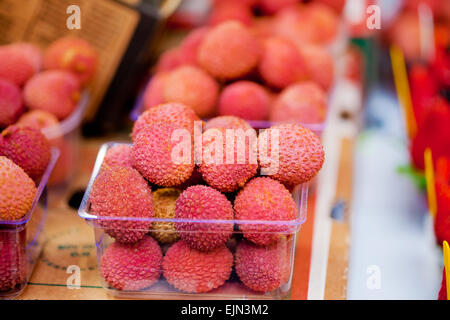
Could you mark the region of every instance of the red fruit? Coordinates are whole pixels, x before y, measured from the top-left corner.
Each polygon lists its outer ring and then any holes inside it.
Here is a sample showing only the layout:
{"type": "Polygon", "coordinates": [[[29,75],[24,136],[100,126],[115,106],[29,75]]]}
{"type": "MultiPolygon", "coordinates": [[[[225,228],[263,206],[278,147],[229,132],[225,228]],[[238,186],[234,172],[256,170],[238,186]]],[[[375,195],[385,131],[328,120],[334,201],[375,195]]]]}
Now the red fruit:
{"type": "Polygon", "coordinates": [[[158,62],[156,66],[156,73],[162,73],[174,70],[175,69],[184,64],[185,62],[182,55],[182,51],[179,47],[175,47],[168,50],[161,54],[161,55],[158,60],[158,62]]]}
{"type": "Polygon", "coordinates": [[[13,83],[7,80],[0,78],[0,128],[4,128],[16,122],[16,121],[23,111],[23,105],[21,93],[20,88],[13,83]]]}
{"type": "Polygon", "coordinates": [[[270,15],[274,14],[283,9],[292,5],[299,3],[299,1],[297,0],[259,0],[259,5],[264,12],[269,15],[270,15]]]}
{"type": "Polygon", "coordinates": [[[437,208],[436,216],[434,222],[434,227],[437,244],[441,246],[444,240],[450,242],[450,158],[442,158],[444,157],[438,159],[436,164],[435,183],[436,188],[437,208]]]}
{"type": "Polygon", "coordinates": [[[51,148],[49,142],[39,129],[14,125],[5,129],[0,136],[0,155],[5,156],[10,159],[24,170],[34,181],[38,181],[46,170],[51,157],[51,148]]]}
{"type": "Polygon", "coordinates": [[[332,42],[336,37],[338,32],[339,26],[339,18],[335,11],[327,5],[318,2],[314,2],[306,6],[305,10],[306,16],[306,23],[310,24],[313,28],[314,34],[314,43],[323,44],[328,44],[332,42]]]}
{"type": "Polygon", "coordinates": [[[164,103],[164,82],[166,74],[164,73],[156,73],[149,82],[145,90],[143,98],[143,109],[144,111],[157,106],[164,103]]]}
{"type": "Polygon", "coordinates": [[[233,260],[233,256],[229,249],[224,245],[210,252],[202,252],[192,249],[182,241],[179,241],[171,246],[164,257],[162,265],[164,276],[170,285],[182,291],[190,293],[201,293],[208,292],[221,286],[229,279],[232,270],[233,260]]]}
{"type": "Polygon", "coordinates": [[[60,125],[58,119],[52,114],[48,112],[40,110],[32,110],[22,115],[17,122],[17,125],[27,126],[41,130],[46,128],[53,127],[60,125]]]}
{"type": "Polygon", "coordinates": [[[201,251],[211,251],[225,244],[231,236],[233,229],[233,209],[232,205],[225,196],[218,191],[210,187],[197,185],[188,188],[179,196],[176,202],[175,215],[175,219],[186,220],[230,220],[230,223],[220,222],[222,223],[188,222],[175,222],[175,227],[179,234],[182,240],[192,248],[201,251]]]}
{"type": "Polygon", "coordinates": [[[132,148],[130,145],[116,145],[112,147],[107,151],[107,152],[104,159],[104,165],[112,166],[127,167],[132,168],[132,158],[131,154],[132,148]]]}
{"type": "Polygon", "coordinates": [[[212,129],[206,131],[202,136],[202,155],[201,162],[198,166],[204,180],[211,186],[222,192],[232,192],[244,186],[248,180],[257,174],[258,167],[257,156],[257,136],[255,130],[251,129],[251,136],[247,137],[246,131],[240,130],[212,129]],[[218,155],[218,150],[222,151],[222,156],[218,155]],[[230,149],[232,153],[230,157],[230,149]],[[231,139],[228,138],[231,134],[231,139]]]}
{"type": "Polygon", "coordinates": [[[163,256],[160,248],[157,242],[148,235],[144,239],[137,243],[128,245],[115,242],[107,248],[101,258],[100,267],[100,271],[106,282],[114,288],[119,290],[136,291],[144,289],[149,287],[156,283],[160,277],[161,271],[161,265],[163,256]]]}
{"type": "Polygon", "coordinates": [[[132,140],[134,141],[132,152],[133,166],[149,181],[154,184],[167,187],[176,186],[187,180],[191,175],[194,169],[193,149],[192,138],[188,130],[172,122],[161,121],[159,122],[153,122],[139,130],[132,140]],[[178,133],[182,135],[175,138],[178,133]]]}
{"type": "Polygon", "coordinates": [[[68,71],[74,74],[79,80],[80,84],[84,85],[91,81],[94,76],[98,66],[98,55],[96,50],[86,41],[80,38],[68,37],[64,37],[54,42],[49,46],[44,55],[44,69],[56,69],[68,71]]]}
{"type": "Polygon", "coordinates": [[[201,44],[208,33],[210,29],[209,27],[202,27],[192,30],[186,37],[181,44],[180,49],[184,60],[186,64],[197,65],[197,60],[198,50],[201,44]]]}
{"type": "Polygon", "coordinates": [[[234,203],[234,207],[237,220],[242,220],[247,223],[240,223],[239,228],[243,233],[246,239],[258,245],[264,246],[272,244],[287,234],[295,232],[295,227],[287,225],[281,223],[277,224],[249,224],[248,221],[256,221],[260,222],[267,221],[292,221],[296,219],[296,205],[290,192],[279,182],[270,178],[264,177],[260,177],[252,180],[238,193],[234,203]]]}
{"type": "Polygon", "coordinates": [[[19,86],[23,86],[27,80],[31,78],[35,74],[40,71],[42,64],[42,54],[39,48],[33,45],[25,43],[17,43],[0,47],[0,77],[8,80],[19,86]]]}
{"type": "Polygon", "coordinates": [[[416,135],[412,140],[411,149],[411,156],[414,166],[420,170],[424,170],[424,155],[425,149],[429,147],[432,150],[433,158],[437,159],[440,157],[450,157],[450,126],[448,125],[450,122],[450,106],[444,99],[437,99],[433,106],[427,111],[422,122],[418,126],[420,129],[416,135]]]}
{"type": "Polygon", "coordinates": [[[236,260],[235,265],[236,271],[240,279],[246,286],[255,291],[260,292],[269,292],[281,287],[283,285],[288,282],[290,274],[290,261],[285,239],[269,247],[260,247],[245,241],[239,243],[236,252],[236,260]]]}
{"type": "Polygon", "coordinates": [[[277,122],[292,122],[304,124],[317,124],[322,123],[326,120],[327,100],[325,92],[316,84],[312,82],[302,82],[290,86],[283,90],[275,100],[270,115],[270,121],[277,122]]]}
{"type": "Polygon", "coordinates": [[[315,0],[316,2],[320,2],[329,6],[333,8],[336,12],[341,13],[343,10],[346,4],[346,0],[315,0]]]}
{"type": "Polygon", "coordinates": [[[288,40],[277,37],[268,38],[264,43],[264,50],[258,69],[264,81],[269,85],[278,88],[283,88],[293,83],[306,78],[306,70],[307,66],[306,61],[308,64],[312,61],[303,58],[296,47],[288,40]]]}
{"type": "Polygon", "coordinates": [[[227,21],[215,27],[207,34],[198,51],[198,62],[200,66],[216,78],[223,79],[232,79],[244,76],[254,69],[257,65],[259,61],[261,53],[261,49],[258,41],[249,31],[244,25],[236,21],[227,21]]]}
{"type": "Polygon", "coordinates": [[[239,81],[226,86],[222,92],[219,99],[218,111],[220,115],[230,115],[242,118],[248,120],[265,120],[268,118],[270,105],[270,98],[264,87],[256,83],[248,81],[239,81]]]}
{"type": "Polygon", "coordinates": [[[193,109],[189,107],[179,103],[166,103],[150,109],[143,113],[137,120],[134,125],[132,134],[133,140],[136,138],[138,133],[144,128],[152,125],[152,123],[163,121],[173,122],[177,125],[186,129],[193,134],[194,132],[194,123],[200,120],[193,110],[193,109]]]}
{"type": "Polygon", "coordinates": [[[193,109],[199,117],[206,117],[213,114],[217,100],[219,88],[215,80],[208,74],[199,68],[192,66],[186,65],[178,68],[167,74],[165,81],[163,94],[165,102],[175,102],[185,104],[193,109]]]}
{"type": "Polygon", "coordinates": [[[49,112],[53,114],[61,120],[67,118],[73,111],[75,109],[80,98],[80,84],[76,77],[71,72],[56,70],[49,70],[36,75],[28,81],[24,88],[24,98],[26,106],[33,110],[35,109],[49,112]]]}
{"type": "Polygon", "coordinates": [[[324,48],[320,46],[310,45],[304,45],[300,50],[302,56],[304,61],[307,61],[306,66],[306,73],[308,78],[316,83],[321,86],[322,90],[328,91],[333,83],[334,81],[334,63],[333,58],[329,52],[324,48]]]}
{"type": "Polygon", "coordinates": [[[445,269],[444,267],[443,276],[443,277],[440,290],[438,296],[438,300],[448,300],[447,297],[447,292],[446,275],[445,269]]]}
{"type": "Polygon", "coordinates": [[[91,191],[90,200],[91,210],[93,215],[97,215],[99,224],[104,228],[106,233],[121,243],[135,243],[142,239],[147,234],[152,222],[148,220],[154,216],[153,196],[150,187],[147,182],[135,169],[115,166],[116,167],[105,167],[96,178],[91,191]],[[102,217],[108,217],[111,219],[102,219],[102,217]],[[118,220],[121,218],[128,218],[125,220],[118,220]]]}
{"type": "Polygon", "coordinates": [[[229,20],[234,20],[238,21],[247,26],[251,25],[253,17],[251,9],[246,5],[237,1],[228,1],[220,3],[214,6],[208,20],[208,25],[215,26],[229,20]]]}

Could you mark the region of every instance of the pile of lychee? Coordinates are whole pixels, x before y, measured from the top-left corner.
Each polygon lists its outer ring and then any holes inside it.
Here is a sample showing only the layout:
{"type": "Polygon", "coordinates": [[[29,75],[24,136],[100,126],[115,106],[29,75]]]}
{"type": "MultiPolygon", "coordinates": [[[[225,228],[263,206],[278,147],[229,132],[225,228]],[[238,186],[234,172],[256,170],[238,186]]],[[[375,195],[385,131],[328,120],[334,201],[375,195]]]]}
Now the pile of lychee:
{"type": "Polygon", "coordinates": [[[326,120],[328,93],[334,81],[334,61],[327,46],[335,40],[339,22],[338,14],[328,5],[317,2],[302,5],[296,1],[280,1],[284,3],[275,9],[277,1],[259,1],[263,7],[275,15],[245,19],[240,19],[241,14],[229,14],[240,9],[250,11],[253,1],[217,1],[208,25],[193,30],[187,35],[179,46],[170,49],[162,54],[143,95],[142,101],[143,111],[163,103],[177,102],[191,106],[199,117],[204,118],[225,115],[230,115],[253,121],[292,122],[306,124],[321,124],[326,120]],[[228,14],[216,13],[222,10],[228,14]]]}
{"type": "Polygon", "coordinates": [[[55,41],[44,51],[40,48],[30,43],[16,43],[0,46],[0,129],[16,124],[42,130],[51,140],[52,146],[59,148],[62,156],[55,174],[52,178],[56,184],[64,179],[68,160],[70,156],[69,148],[62,138],[63,134],[60,123],[71,115],[78,106],[82,91],[90,82],[94,76],[98,63],[97,52],[88,42],[82,39],[71,37],[65,37],[55,41]],[[47,134],[49,128],[53,134],[47,134]],[[62,131],[59,135],[53,133],[62,131]]]}
{"type": "Polygon", "coordinates": [[[316,175],[323,165],[324,151],[319,138],[311,131],[298,124],[282,124],[273,126],[258,134],[245,119],[233,116],[221,116],[203,123],[192,108],[180,103],[168,103],[154,107],[143,113],[134,125],[132,136],[133,145],[117,144],[108,150],[91,189],[88,212],[97,216],[98,226],[116,241],[106,248],[100,259],[100,273],[110,287],[120,290],[132,291],[148,289],[162,277],[173,287],[183,292],[204,293],[219,288],[229,279],[237,276],[244,285],[255,292],[272,292],[288,282],[291,271],[293,239],[299,219],[299,209],[290,191],[295,186],[306,183],[316,175]],[[243,131],[248,135],[241,144],[227,136],[243,131]],[[270,156],[277,153],[276,161],[270,156]]]}

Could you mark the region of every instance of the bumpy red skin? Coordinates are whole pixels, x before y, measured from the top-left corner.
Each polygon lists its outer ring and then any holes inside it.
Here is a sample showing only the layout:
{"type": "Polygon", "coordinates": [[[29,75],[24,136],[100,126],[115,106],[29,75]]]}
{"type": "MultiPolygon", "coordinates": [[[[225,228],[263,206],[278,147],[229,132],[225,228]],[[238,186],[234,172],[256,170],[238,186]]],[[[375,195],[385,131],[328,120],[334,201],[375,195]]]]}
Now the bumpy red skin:
{"type": "Polygon", "coordinates": [[[188,130],[192,133],[194,132],[194,121],[200,121],[199,117],[195,113],[193,109],[183,104],[179,103],[168,103],[154,107],[147,111],[142,114],[135,123],[133,129],[132,136],[133,140],[137,137],[138,133],[144,128],[149,126],[153,123],[163,121],[167,121],[175,123],[175,124],[188,130]]]}
{"type": "Polygon", "coordinates": [[[157,242],[148,235],[144,239],[134,244],[129,245],[115,242],[106,249],[101,259],[100,266],[100,271],[105,281],[115,289],[129,291],[138,291],[149,287],[156,283],[160,277],[161,271],[161,265],[163,256],[160,248],[157,242]]]}
{"type": "Polygon", "coordinates": [[[211,131],[206,131],[202,137],[202,148],[203,152],[202,163],[198,165],[199,170],[204,180],[212,187],[222,192],[232,192],[244,186],[247,181],[257,174],[258,167],[257,158],[257,137],[256,132],[252,129],[254,133],[254,140],[245,139],[245,150],[240,150],[240,143],[237,142],[238,138],[234,135],[234,145],[227,141],[226,129],[217,129],[213,136],[211,131]],[[221,134],[223,144],[222,151],[223,156],[222,159],[217,159],[212,155],[213,159],[206,159],[211,155],[207,154],[211,150],[217,150],[216,147],[217,142],[215,133],[221,134]],[[227,147],[229,144],[234,150],[234,157],[231,163],[227,163],[227,147]],[[239,158],[244,155],[244,159],[239,158]],[[238,162],[244,160],[242,164],[238,162]]]}
{"type": "Polygon", "coordinates": [[[12,82],[18,86],[23,86],[26,82],[29,79],[41,69],[42,65],[42,54],[39,48],[38,48],[33,45],[25,43],[17,43],[0,47],[0,78],[6,79],[12,82]]]}
{"type": "Polygon", "coordinates": [[[443,276],[443,277],[440,290],[438,296],[438,300],[448,300],[447,297],[447,293],[446,276],[445,269],[444,267],[443,276]]]}
{"type": "Polygon", "coordinates": [[[215,107],[218,98],[219,88],[214,78],[201,69],[197,67],[189,65],[184,65],[174,70],[166,75],[163,93],[164,101],[171,102],[182,103],[192,108],[199,117],[208,117],[215,113],[215,107]]]}
{"type": "Polygon", "coordinates": [[[298,124],[283,124],[274,126],[260,134],[258,138],[259,139],[258,146],[265,142],[260,140],[265,139],[269,151],[266,155],[262,154],[260,149],[259,156],[260,166],[264,168],[270,167],[271,161],[276,160],[271,158],[271,130],[278,130],[279,134],[279,164],[277,172],[269,176],[287,185],[297,185],[309,181],[314,178],[322,167],[325,157],[324,150],[319,138],[310,130],[305,128],[298,124]]]}
{"type": "Polygon", "coordinates": [[[76,77],[71,72],[56,70],[48,70],[34,76],[26,83],[23,94],[26,106],[30,109],[34,110],[35,109],[46,111],[51,113],[58,117],[59,121],[68,117],[76,107],[80,96],[80,84],[76,77]]]}
{"type": "Polygon", "coordinates": [[[13,83],[7,80],[0,78],[0,128],[4,128],[16,122],[19,117],[22,113],[24,109],[23,104],[20,88],[13,83]]]}
{"type": "MultiPolygon", "coordinates": [[[[281,183],[269,178],[255,178],[248,183],[238,194],[234,203],[235,214],[237,220],[276,221],[288,221],[296,219],[296,206],[291,194],[281,183]]],[[[239,224],[239,228],[243,233],[245,238],[258,245],[268,245],[272,244],[284,236],[284,234],[294,232],[293,227],[287,225],[261,224],[239,224]]]]}
{"type": "Polygon", "coordinates": [[[97,215],[99,224],[105,228],[105,232],[118,241],[122,243],[134,243],[142,239],[148,231],[151,225],[151,221],[132,221],[133,218],[152,218],[154,215],[153,199],[150,187],[143,177],[134,169],[130,168],[114,167],[110,167],[102,170],[97,177],[92,188],[90,200],[92,214],[97,215]],[[120,218],[129,217],[129,220],[110,220],[115,217],[120,218]],[[110,217],[110,219],[102,219],[102,217],[110,217]]]}
{"type": "Polygon", "coordinates": [[[434,228],[436,239],[438,245],[442,245],[443,241],[450,242],[450,158],[442,158],[437,159],[435,179],[436,190],[437,204],[437,209],[436,216],[434,222],[434,228]]]}
{"type": "Polygon", "coordinates": [[[258,41],[244,25],[236,21],[227,21],[211,29],[206,36],[199,48],[197,60],[200,66],[216,78],[223,80],[233,79],[241,77],[251,72],[258,64],[261,54],[262,49],[258,41]]]}
{"type": "Polygon", "coordinates": [[[190,148],[191,153],[189,161],[185,163],[176,163],[172,158],[172,150],[178,146],[181,141],[172,141],[172,135],[177,130],[184,130],[189,134],[188,130],[179,126],[174,123],[161,121],[152,123],[148,126],[144,127],[138,132],[133,140],[132,159],[133,165],[146,179],[152,183],[162,186],[170,187],[179,185],[188,179],[191,175],[195,167],[193,156],[194,148],[192,142],[192,137],[188,143],[191,143],[190,148]]]}
{"type": "Polygon", "coordinates": [[[5,292],[18,290],[25,285],[26,277],[26,267],[27,269],[25,254],[26,231],[24,230],[18,233],[14,232],[0,232],[0,292],[5,292]]]}
{"type": "Polygon", "coordinates": [[[424,153],[426,148],[429,147],[432,151],[434,160],[440,157],[450,157],[450,126],[448,125],[450,122],[450,107],[448,103],[442,99],[437,99],[433,106],[428,110],[424,116],[423,122],[418,125],[419,130],[415,137],[412,139],[411,148],[411,156],[414,166],[420,170],[424,170],[424,153]]]}
{"type": "MultiPolygon", "coordinates": [[[[175,219],[204,220],[232,220],[234,216],[232,205],[225,196],[218,191],[210,187],[197,185],[190,187],[183,192],[177,200],[175,211],[175,219]]],[[[184,222],[176,222],[175,226],[180,235],[181,239],[187,243],[192,248],[204,252],[213,250],[225,244],[231,236],[233,229],[233,221],[229,223],[206,223],[184,222]]]]}
{"type": "Polygon", "coordinates": [[[98,65],[98,55],[95,49],[86,41],[80,38],[68,37],[64,37],[53,42],[47,49],[44,55],[44,69],[56,69],[65,70],[73,73],[78,79],[82,85],[89,83],[95,75],[98,65]]]}
{"type": "Polygon", "coordinates": [[[36,186],[29,176],[18,166],[11,160],[0,155],[0,220],[19,220],[31,210],[36,193],[36,186]]]}
{"type": "Polygon", "coordinates": [[[162,265],[164,276],[169,283],[177,289],[189,293],[205,293],[217,288],[224,284],[229,278],[232,270],[233,260],[233,255],[227,247],[223,245],[210,252],[201,252],[190,248],[184,241],[179,241],[171,246],[164,257],[162,265]]]}
{"type": "Polygon", "coordinates": [[[144,111],[152,108],[164,103],[164,98],[163,94],[164,86],[165,73],[156,73],[153,77],[149,82],[145,90],[143,98],[143,109],[144,111]]]}
{"type": "Polygon", "coordinates": [[[326,92],[315,83],[309,81],[294,84],[283,90],[275,100],[272,107],[270,115],[270,121],[275,122],[290,122],[304,124],[319,124],[324,122],[326,118],[327,102],[326,92]]]}
{"type": "Polygon", "coordinates": [[[280,287],[288,281],[290,274],[289,260],[288,251],[286,245],[286,241],[282,241],[269,247],[261,247],[245,241],[238,244],[235,257],[235,265],[236,271],[240,279],[246,286],[255,291],[260,292],[270,292],[280,287]]]}
{"type": "Polygon", "coordinates": [[[268,118],[270,107],[270,97],[266,90],[259,84],[249,81],[237,81],[225,87],[220,96],[218,106],[219,115],[230,115],[239,117],[248,120],[265,120],[268,118]]]}
{"type": "Polygon", "coordinates": [[[307,79],[308,78],[318,84],[323,90],[328,91],[331,87],[334,81],[334,63],[333,58],[331,55],[324,47],[312,45],[304,45],[300,50],[302,56],[304,61],[307,61],[306,68],[307,79]]]}
{"type": "Polygon", "coordinates": [[[115,166],[132,168],[132,157],[131,155],[132,147],[128,145],[116,145],[109,149],[106,154],[104,160],[104,164],[108,165],[109,166],[115,166]]]}
{"type": "Polygon", "coordinates": [[[204,126],[203,128],[205,133],[208,129],[241,129],[245,130],[245,131],[252,128],[250,124],[243,119],[240,118],[235,116],[221,116],[210,119],[204,126]]]}
{"type": "Polygon", "coordinates": [[[246,5],[237,1],[226,1],[228,2],[223,2],[214,6],[208,20],[208,25],[214,26],[226,21],[233,20],[238,21],[247,26],[251,26],[253,17],[251,9],[246,5]]]}
{"type": "Polygon", "coordinates": [[[281,89],[300,80],[306,79],[306,72],[307,64],[311,64],[311,61],[303,58],[296,46],[286,39],[278,37],[271,37],[264,42],[264,49],[262,57],[258,67],[259,72],[266,83],[273,87],[281,89]]]}
{"type": "Polygon", "coordinates": [[[17,122],[17,125],[27,126],[30,127],[42,130],[42,129],[55,126],[55,127],[59,124],[59,120],[52,114],[48,112],[40,110],[34,110],[25,113],[21,116],[17,122]]]}
{"type": "Polygon", "coordinates": [[[0,136],[0,155],[5,156],[13,161],[18,165],[36,182],[41,178],[47,167],[51,157],[51,147],[49,142],[43,134],[37,129],[29,127],[24,127],[16,125],[12,125],[5,129],[0,136]]]}

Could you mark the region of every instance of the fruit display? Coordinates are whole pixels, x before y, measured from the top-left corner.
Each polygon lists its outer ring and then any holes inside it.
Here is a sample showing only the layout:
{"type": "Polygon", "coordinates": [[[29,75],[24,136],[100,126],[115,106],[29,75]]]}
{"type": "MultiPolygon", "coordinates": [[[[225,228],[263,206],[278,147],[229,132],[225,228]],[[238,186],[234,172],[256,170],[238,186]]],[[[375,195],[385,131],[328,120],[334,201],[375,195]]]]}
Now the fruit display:
{"type": "MultiPolygon", "coordinates": [[[[94,77],[99,61],[95,50],[87,41],[74,37],[65,37],[57,40],[44,50],[30,43],[16,43],[0,46],[0,130],[14,124],[23,125],[40,130],[48,139],[51,146],[59,149],[61,156],[49,182],[53,186],[60,186],[66,184],[73,174],[77,160],[79,133],[78,129],[81,122],[84,111],[87,106],[87,96],[82,94],[94,77]]],[[[40,170],[46,167],[42,165],[40,170]]]]}
{"type": "Polygon", "coordinates": [[[298,124],[277,125],[258,134],[244,119],[234,116],[221,116],[206,122],[207,129],[191,108],[178,102],[163,104],[146,111],[136,122],[132,133],[133,145],[112,143],[103,146],[97,160],[99,172],[94,172],[79,211],[80,216],[90,222],[96,231],[99,265],[104,285],[115,295],[126,297],[131,293],[144,297],[152,294],[176,292],[195,294],[208,294],[226,297],[238,297],[243,293],[227,291],[225,284],[242,283],[247,289],[246,294],[263,297],[285,297],[289,294],[293,260],[295,236],[304,220],[304,196],[307,184],[321,169],[324,158],[323,148],[318,137],[311,131],[298,124]],[[269,167],[278,167],[279,172],[270,172],[269,167]]]}
{"type": "Polygon", "coordinates": [[[211,12],[204,25],[190,31],[179,45],[168,49],[161,54],[155,68],[151,71],[152,75],[133,112],[132,118],[163,103],[183,103],[192,107],[200,118],[209,119],[218,116],[235,116],[248,120],[253,126],[269,128],[272,123],[283,123],[288,122],[299,123],[319,133],[323,128],[328,112],[328,101],[335,79],[335,58],[330,47],[336,41],[339,28],[339,12],[328,3],[321,1],[302,3],[295,1],[213,1],[211,12]],[[304,84],[308,89],[300,89],[304,84]],[[301,102],[297,103],[299,95],[301,102]]]}

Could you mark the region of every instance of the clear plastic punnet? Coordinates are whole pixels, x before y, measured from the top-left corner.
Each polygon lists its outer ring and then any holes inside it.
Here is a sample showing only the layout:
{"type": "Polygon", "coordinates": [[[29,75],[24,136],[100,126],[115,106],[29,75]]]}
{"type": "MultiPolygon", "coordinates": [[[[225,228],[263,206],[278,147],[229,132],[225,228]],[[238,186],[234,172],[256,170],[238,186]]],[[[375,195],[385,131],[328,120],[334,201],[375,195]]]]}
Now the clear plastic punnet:
{"type": "Polygon", "coordinates": [[[40,181],[37,190],[31,210],[20,220],[0,220],[0,299],[12,299],[18,296],[24,290],[29,279],[32,273],[36,262],[40,254],[43,245],[42,232],[41,232],[47,216],[47,186],[49,178],[59,156],[59,150],[52,147],[52,156],[47,168],[40,181]]]}
{"type": "MultiPolygon", "coordinates": [[[[110,142],[101,147],[90,181],[79,209],[79,216],[85,219],[93,228],[96,242],[98,267],[103,286],[111,295],[124,298],[173,299],[286,299],[290,298],[297,234],[306,219],[308,188],[306,184],[295,187],[291,193],[295,203],[296,219],[285,221],[236,220],[213,220],[111,217],[99,216],[92,213],[90,199],[94,183],[101,170],[105,170],[103,163],[106,151],[119,143],[110,142]],[[170,243],[161,243],[154,239],[161,239],[154,234],[166,232],[165,236],[181,237],[183,232],[193,232],[202,237],[204,234],[218,232],[221,226],[233,224],[231,236],[224,247],[225,257],[229,264],[221,282],[215,278],[221,271],[223,259],[219,257],[219,253],[213,258],[210,266],[203,271],[185,261],[177,260],[176,255],[170,256],[171,247],[176,247],[178,253],[184,249],[182,240],[176,240],[170,243]],[[125,251],[124,247],[132,248],[136,244],[122,245],[109,235],[112,224],[118,233],[144,231],[145,235],[144,239],[155,247],[157,242],[163,256],[156,262],[147,260],[143,263],[138,260],[120,255],[125,251]],[[266,236],[274,236],[275,242],[265,246],[257,246],[246,240],[238,226],[249,225],[255,228],[253,235],[266,236]],[[181,231],[176,228],[168,230],[160,225],[171,223],[175,226],[182,223],[203,225],[202,231],[181,231]],[[113,268],[120,267],[119,271],[115,270],[108,280],[104,278],[104,271],[110,271],[102,264],[104,259],[113,259],[113,268]],[[253,266],[252,259],[263,261],[257,266],[253,266]],[[241,253],[239,266],[237,265],[238,251],[241,253]],[[138,225],[147,225],[142,231],[138,225]],[[109,249],[114,246],[114,255],[109,249]],[[250,259],[246,260],[251,250],[250,259]]],[[[199,253],[196,261],[211,259],[199,253]]]]}

